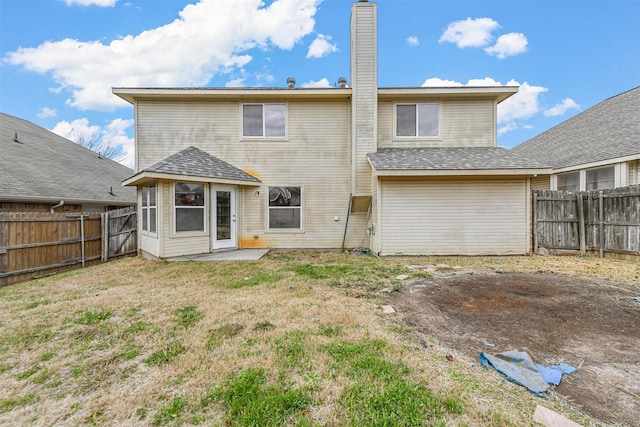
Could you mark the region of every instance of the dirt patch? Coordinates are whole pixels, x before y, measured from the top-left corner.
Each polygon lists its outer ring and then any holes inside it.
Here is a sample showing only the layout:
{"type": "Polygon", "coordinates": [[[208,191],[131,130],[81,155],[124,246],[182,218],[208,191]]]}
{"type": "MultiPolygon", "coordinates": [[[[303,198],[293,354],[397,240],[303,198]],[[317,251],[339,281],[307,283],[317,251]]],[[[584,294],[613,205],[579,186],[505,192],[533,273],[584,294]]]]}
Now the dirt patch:
{"type": "Polygon", "coordinates": [[[404,322],[426,335],[466,356],[476,359],[480,351],[492,354],[514,349],[528,352],[535,362],[547,365],[564,362],[580,368],[578,372],[565,377],[555,391],[580,410],[604,422],[622,425],[636,425],[640,411],[640,303],[633,299],[640,294],[640,288],[636,285],[599,279],[586,279],[553,274],[511,273],[487,273],[477,274],[467,273],[449,273],[453,277],[439,277],[430,281],[418,281],[393,294],[393,303],[404,322]]]}

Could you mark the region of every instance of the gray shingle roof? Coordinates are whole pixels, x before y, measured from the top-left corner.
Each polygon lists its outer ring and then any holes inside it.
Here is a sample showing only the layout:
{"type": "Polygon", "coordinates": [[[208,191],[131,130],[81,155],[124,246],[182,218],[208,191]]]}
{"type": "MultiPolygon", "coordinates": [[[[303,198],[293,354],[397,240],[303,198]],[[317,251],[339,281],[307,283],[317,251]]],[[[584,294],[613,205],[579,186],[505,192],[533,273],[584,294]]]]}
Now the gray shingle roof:
{"type": "Polygon", "coordinates": [[[62,200],[79,203],[89,203],[101,205],[130,205],[136,203],[136,189],[122,186],[122,181],[132,174],[132,170],[112,160],[100,156],[94,152],[23,119],[0,113],[0,199],[17,201],[48,202],[62,200]],[[19,142],[13,141],[17,133],[19,142]]]}
{"type": "Polygon", "coordinates": [[[485,147],[438,147],[436,148],[390,148],[380,149],[375,153],[369,153],[368,157],[376,170],[480,170],[503,169],[533,169],[546,168],[543,164],[512,152],[503,148],[485,147]]]}
{"type": "Polygon", "coordinates": [[[191,146],[158,162],[143,170],[143,172],[152,172],[191,176],[210,178],[214,178],[256,182],[261,181],[238,168],[193,146],[191,146]]]}
{"type": "Polygon", "coordinates": [[[640,87],[636,87],[602,102],[543,133],[513,148],[514,152],[549,164],[555,168],[560,168],[579,165],[633,155],[640,155],[640,87]]]}

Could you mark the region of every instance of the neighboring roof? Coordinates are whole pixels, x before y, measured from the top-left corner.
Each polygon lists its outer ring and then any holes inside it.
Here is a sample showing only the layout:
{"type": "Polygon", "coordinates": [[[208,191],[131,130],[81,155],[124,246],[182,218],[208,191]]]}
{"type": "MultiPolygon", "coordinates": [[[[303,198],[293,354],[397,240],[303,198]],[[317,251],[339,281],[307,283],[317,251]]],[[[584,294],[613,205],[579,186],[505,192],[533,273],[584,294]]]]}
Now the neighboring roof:
{"type": "Polygon", "coordinates": [[[545,132],[513,148],[514,152],[549,164],[556,169],[628,157],[640,158],[640,86],[610,98],[575,116],[545,132]]]}
{"type": "Polygon", "coordinates": [[[419,172],[412,175],[442,175],[445,171],[450,175],[458,175],[469,174],[461,172],[472,172],[479,175],[488,173],[495,174],[532,174],[549,172],[548,167],[539,162],[532,160],[503,148],[489,147],[437,147],[433,148],[388,148],[380,149],[375,153],[367,154],[370,163],[379,175],[406,175],[408,171],[419,172]]]}
{"type": "Polygon", "coordinates": [[[188,147],[144,169],[137,174],[125,181],[125,185],[135,185],[154,178],[159,178],[178,175],[185,177],[192,177],[200,179],[204,178],[208,181],[216,182],[251,183],[260,183],[261,181],[238,168],[193,146],[188,147]]]}
{"type": "Polygon", "coordinates": [[[122,206],[136,204],[136,190],[122,186],[122,180],[131,175],[132,170],[116,162],[55,134],[28,121],[2,113],[0,113],[0,200],[42,203],[55,203],[61,200],[70,203],[122,206]]]}

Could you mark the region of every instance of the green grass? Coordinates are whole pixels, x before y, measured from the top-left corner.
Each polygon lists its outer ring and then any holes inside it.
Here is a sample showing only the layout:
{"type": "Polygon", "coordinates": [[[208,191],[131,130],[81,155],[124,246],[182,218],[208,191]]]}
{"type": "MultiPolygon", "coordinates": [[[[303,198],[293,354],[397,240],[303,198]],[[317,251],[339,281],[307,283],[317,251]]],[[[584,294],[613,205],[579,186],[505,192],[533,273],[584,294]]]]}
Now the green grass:
{"type": "Polygon", "coordinates": [[[17,408],[35,403],[38,399],[37,395],[33,393],[28,393],[22,396],[11,398],[0,399],[0,414],[3,413],[9,412],[17,408]]]}
{"type": "Polygon", "coordinates": [[[78,315],[75,319],[75,323],[86,325],[96,325],[112,317],[113,313],[109,311],[97,311],[85,310],[78,315]]]}
{"type": "Polygon", "coordinates": [[[161,407],[153,421],[153,425],[166,425],[171,422],[175,422],[181,414],[185,408],[187,404],[187,399],[183,396],[177,396],[172,399],[167,405],[161,407]]]}
{"type": "Polygon", "coordinates": [[[198,311],[195,305],[192,305],[181,308],[175,310],[175,314],[177,318],[178,325],[184,328],[188,328],[194,326],[198,321],[204,317],[204,313],[202,311],[198,311]]]}
{"type": "Polygon", "coordinates": [[[145,363],[150,366],[156,366],[166,364],[171,362],[181,354],[185,352],[184,346],[178,341],[174,341],[163,348],[155,352],[145,359],[145,363]]]}
{"type": "Polygon", "coordinates": [[[267,385],[267,374],[263,369],[255,368],[250,368],[227,380],[223,385],[216,388],[204,397],[200,403],[204,406],[219,403],[223,404],[228,422],[225,424],[236,426],[251,426],[278,427],[286,425],[303,425],[308,422],[305,411],[312,404],[312,398],[302,390],[289,387],[281,383],[273,385],[267,385]]]}

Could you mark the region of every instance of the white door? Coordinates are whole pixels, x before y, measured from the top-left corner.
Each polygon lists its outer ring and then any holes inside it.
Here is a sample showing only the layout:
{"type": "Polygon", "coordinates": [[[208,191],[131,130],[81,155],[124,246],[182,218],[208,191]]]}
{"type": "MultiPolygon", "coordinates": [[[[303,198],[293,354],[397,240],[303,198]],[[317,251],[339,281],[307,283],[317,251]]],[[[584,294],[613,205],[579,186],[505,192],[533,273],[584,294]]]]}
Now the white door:
{"type": "Polygon", "coordinates": [[[227,186],[212,186],[212,196],[211,198],[214,209],[212,209],[212,245],[213,249],[237,248],[236,195],[236,188],[227,186]]]}

